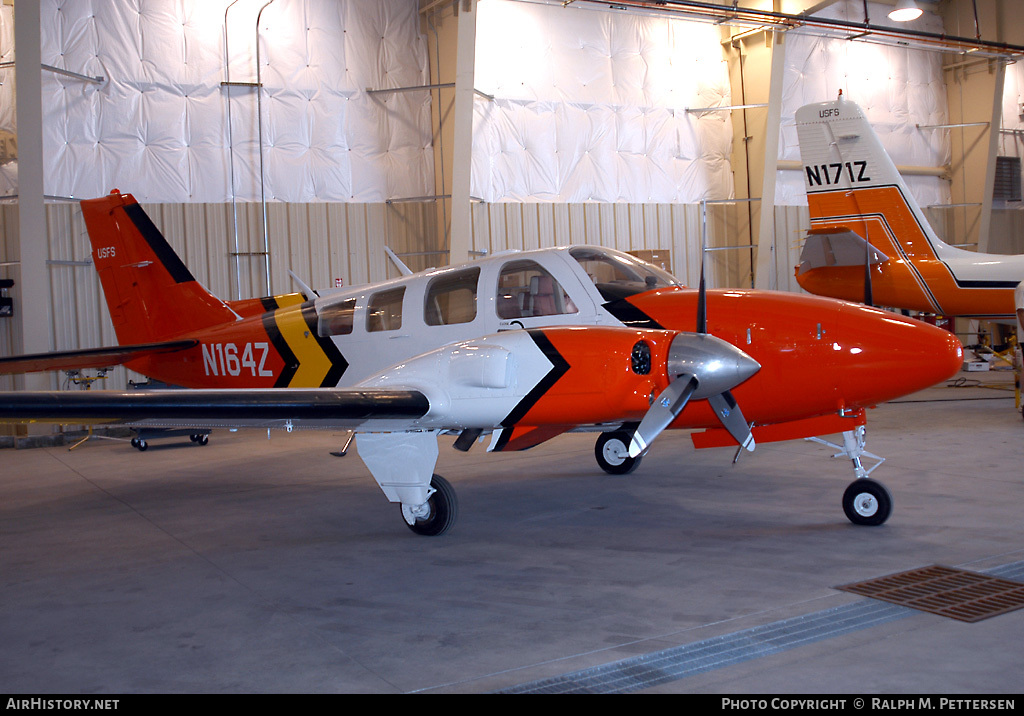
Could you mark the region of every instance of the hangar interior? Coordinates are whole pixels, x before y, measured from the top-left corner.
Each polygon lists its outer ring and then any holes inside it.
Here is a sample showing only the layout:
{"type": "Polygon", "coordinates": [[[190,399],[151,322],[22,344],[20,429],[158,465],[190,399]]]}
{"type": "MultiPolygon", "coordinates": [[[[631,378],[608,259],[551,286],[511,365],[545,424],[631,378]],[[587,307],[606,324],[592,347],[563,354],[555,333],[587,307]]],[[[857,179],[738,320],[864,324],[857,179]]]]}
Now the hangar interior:
{"type": "MultiPolygon", "coordinates": [[[[386,247],[413,270],[471,260],[511,249],[590,243],[630,251],[695,285],[704,261],[710,286],[802,291],[793,276],[809,221],[794,123],[797,108],[843,94],[861,105],[939,235],[953,245],[988,253],[1024,254],[1020,164],[1024,153],[1024,19],[1015,0],[915,0],[925,13],[911,24],[888,19],[896,0],[133,0],[0,0],[0,279],[12,280],[13,315],[0,318],[0,356],[116,345],[78,202],[117,190],[135,195],[200,282],[226,300],[298,291],[293,275],[317,289],[362,285],[399,275],[386,247]]],[[[286,437],[222,431],[204,448],[168,440],[142,455],[121,442],[98,440],[67,446],[55,440],[0,455],[0,591],[4,605],[0,676],[11,693],[321,692],[366,693],[652,693],[1013,694],[1019,691],[1024,609],[974,623],[854,596],[837,587],[934,563],[1024,582],[1024,546],[1020,544],[1019,413],[1013,410],[1013,376],[994,370],[962,385],[937,386],[871,411],[871,444],[892,477],[898,518],[874,529],[843,523],[838,496],[850,467],[827,447],[802,440],[767,443],[749,455],[664,440],[634,477],[598,474],[591,434],[569,434],[519,454],[442,451],[438,468],[460,485],[460,523],[444,538],[413,537],[355,458],[339,458],[344,431],[299,431],[286,437]]],[[[64,374],[0,375],[0,390],[79,389],[64,374]]],[[[957,319],[963,342],[1004,337],[999,326],[957,319]]],[[[52,437],[49,426],[0,426],[3,438],[52,437]]],[[[101,386],[120,389],[141,377],[116,367],[101,386]]]]}
{"type": "MultiPolygon", "coordinates": [[[[587,243],[637,252],[694,286],[704,256],[710,286],[801,290],[792,276],[808,221],[792,115],[800,105],[834,98],[840,90],[863,107],[938,234],[952,244],[999,254],[1024,251],[1018,177],[1024,145],[1024,73],[1013,40],[1024,36],[1021,16],[1001,0],[923,1],[924,15],[909,24],[888,19],[893,4],[860,0],[690,3],[487,0],[480,2],[245,2],[39,3],[37,16],[18,25],[34,45],[18,54],[13,0],[0,4],[0,184],[0,278],[12,279],[13,317],[0,320],[0,351],[6,355],[113,345],[114,336],[93,268],[78,201],[120,189],[141,201],[201,283],[226,300],[299,291],[290,271],[315,289],[357,285],[399,275],[383,248],[391,248],[412,270],[461,262],[508,249],[587,243]],[[996,181],[996,165],[1009,176],[1009,190],[996,181]]],[[[62,377],[0,378],[3,387],[58,388],[62,377]]],[[[103,383],[117,389],[135,377],[117,367],[103,383]]]]}

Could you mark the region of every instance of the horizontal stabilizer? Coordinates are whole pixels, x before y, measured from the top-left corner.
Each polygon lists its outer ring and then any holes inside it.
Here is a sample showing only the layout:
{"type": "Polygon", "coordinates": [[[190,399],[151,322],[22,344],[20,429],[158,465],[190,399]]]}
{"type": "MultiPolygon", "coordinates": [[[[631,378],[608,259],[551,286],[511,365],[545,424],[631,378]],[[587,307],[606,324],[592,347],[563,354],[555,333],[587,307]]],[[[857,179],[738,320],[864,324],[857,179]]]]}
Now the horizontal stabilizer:
{"type": "Polygon", "coordinates": [[[801,252],[801,263],[799,267],[798,275],[810,270],[823,267],[846,266],[864,266],[866,257],[870,265],[881,264],[890,258],[851,230],[837,227],[833,228],[812,229],[808,233],[801,252]]]}
{"type": "Polygon", "coordinates": [[[423,416],[429,409],[429,400],[419,391],[391,389],[281,389],[240,390],[220,389],[179,389],[123,391],[33,391],[0,393],[0,422],[94,423],[107,422],[134,425],[196,427],[281,427],[354,428],[368,421],[394,421],[394,429],[403,429],[412,421],[423,416]]]}
{"type": "Polygon", "coordinates": [[[98,348],[17,356],[0,358],[0,374],[15,374],[55,370],[74,370],[107,368],[120,365],[130,360],[152,355],[189,349],[197,345],[199,341],[192,339],[124,346],[98,348]]]}

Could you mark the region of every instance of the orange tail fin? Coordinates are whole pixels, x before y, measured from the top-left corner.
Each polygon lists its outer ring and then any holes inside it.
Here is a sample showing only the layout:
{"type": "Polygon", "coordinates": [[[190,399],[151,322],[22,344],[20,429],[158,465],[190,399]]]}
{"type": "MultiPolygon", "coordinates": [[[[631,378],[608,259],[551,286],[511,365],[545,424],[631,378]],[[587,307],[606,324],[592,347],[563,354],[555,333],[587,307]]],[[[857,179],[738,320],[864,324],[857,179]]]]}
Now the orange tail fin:
{"type": "Polygon", "coordinates": [[[108,196],[80,202],[93,250],[93,261],[99,275],[118,340],[121,345],[163,341],[215,325],[239,320],[238,313],[201,286],[131,194],[122,195],[116,190],[108,196]]]}

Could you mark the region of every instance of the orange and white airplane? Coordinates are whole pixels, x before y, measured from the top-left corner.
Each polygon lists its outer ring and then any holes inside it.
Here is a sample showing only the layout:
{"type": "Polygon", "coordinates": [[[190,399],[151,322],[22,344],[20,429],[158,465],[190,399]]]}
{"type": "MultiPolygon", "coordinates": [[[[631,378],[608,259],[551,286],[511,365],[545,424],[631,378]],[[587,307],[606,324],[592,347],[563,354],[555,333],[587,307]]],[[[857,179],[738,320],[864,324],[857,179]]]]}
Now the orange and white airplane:
{"type": "Polygon", "coordinates": [[[812,294],[940,315],[996,320],[1014,320],[1016,308],[1013,291],[1024,279],[1024,255],[1002,255],[978,253],[949,245],[937,237],[869,123],[860,106],[839,96],[836,101],[807,105],[797,110],[796,121],[811,223],[796,272],[798,284],[812,294]]]}
{"type": "Polygon", "coordinates": [[[183,427],[198,432],[220,427],[348,429],[356,435],[356,450],[390,501],[399,503],[407,525],[420,535],[446,532],[455,518],[457,499],[449,483],[435,473],[439,434],[457,435],[453,446],[463,450],[490,434],[489,451],[523,450],[573,429],[601,432],[594,451],[600,467],[613,474],[632,471],[664,428],[690,428],[697,447],[734,446],[843,433],[840,453],[852,461],[856,478],[844,495],[844,512],[856,524],[882,524],[892,511],[887,488],[869,478],[861,457],[882,459],[864,451],[865,408],[950,378],[962,365],[962,348],[949,332],[877,309],[832,299],[763,291],[686,289],[662,270],[617,251],[589,246],[506,252],[460,266],[427,271],[313,298],[294,295],[239,301],[220,301],[197,282],[132,196],[117,193],[81,202],[94,256],[120,346],[0,359],[2,373],[124,365],[178,390],[0,392],[0,420],[119,423],[137,428],[183,427]]]}

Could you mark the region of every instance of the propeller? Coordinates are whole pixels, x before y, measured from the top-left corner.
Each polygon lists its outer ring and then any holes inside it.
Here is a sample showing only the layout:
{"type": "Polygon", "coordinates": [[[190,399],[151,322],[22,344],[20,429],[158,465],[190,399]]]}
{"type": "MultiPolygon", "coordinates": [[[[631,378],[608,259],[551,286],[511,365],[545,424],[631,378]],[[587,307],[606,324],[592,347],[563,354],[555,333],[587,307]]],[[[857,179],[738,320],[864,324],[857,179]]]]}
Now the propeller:
{"type": "Polygon", "coordinates": [[[744,449],[752,451],[755,445],[749,426],[730,390],[755,374],[761,367],[759,363],[741,349],[707,332],[707,309],[704,264],[702,259],[697,306],[697,330],[693,333],[679,333],[670,344],[667,368],[670,379],[669,386],[656,398],[633,434],[629,449],[629,456],[634,458],[644,453],[662,431],[670,425],[692,399],[707,399],[724,427],[744,449]]]}

